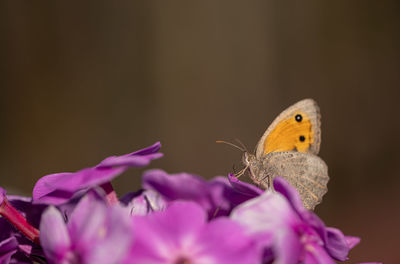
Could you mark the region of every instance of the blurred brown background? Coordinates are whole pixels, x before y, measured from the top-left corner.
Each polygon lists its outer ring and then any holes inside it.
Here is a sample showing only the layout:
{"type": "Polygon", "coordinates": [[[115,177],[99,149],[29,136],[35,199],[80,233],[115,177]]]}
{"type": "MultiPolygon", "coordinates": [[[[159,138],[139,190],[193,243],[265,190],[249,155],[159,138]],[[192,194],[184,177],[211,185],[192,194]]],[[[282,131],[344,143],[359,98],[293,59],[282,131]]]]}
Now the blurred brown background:
{"type": "MultiPolygon", "coordinates": [[[[227,146],[215,144],[215,140],[239,138],[252,150],[271,121],[285,108],[303,98],[312,97],[319,103],[322,113],[323,142],[320,154],[329,166],[331,179],[328,193],[316,211],[328,225],[339,227],[347,234],[361,236],[362,242],[351,253],[351,262],[380,261],[387,263],[400,263],[400,253],[397,249],[400,233],[399,187],[400,143],[399,101],[400,63],[400,5],[398,1],[313,1],[288,3],[280,1],[89,1],[73,3],[48,1],[37,2],[5,1],[0,4],[0,87],[0,185],[13,193],[30,194],[36,180],[46,174],[64,171],[75,171],[95,164],[110,155],[127,153],[161,140],[165,157],[152,163],[150,167],[160,167],[169,172],[192,172],[208,177],[227,174],[234,163],[239,164],[241,153],[227,146]]],[[[113,182],[120,194],[139,188],[141,170],[132,170],[113,182]]]]}

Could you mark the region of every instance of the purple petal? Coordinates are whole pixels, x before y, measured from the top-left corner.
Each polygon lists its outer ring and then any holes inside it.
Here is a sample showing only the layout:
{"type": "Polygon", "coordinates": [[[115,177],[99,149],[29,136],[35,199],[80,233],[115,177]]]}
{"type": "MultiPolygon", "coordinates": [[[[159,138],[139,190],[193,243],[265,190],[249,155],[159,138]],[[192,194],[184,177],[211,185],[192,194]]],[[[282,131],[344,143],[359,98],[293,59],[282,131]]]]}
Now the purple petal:
{"type": "Polygon", "coordinates": [[[133,216],[134,232],[136,238],[128,263],[173,263],[172,261],[168,262],[168,260],[174,259],[175,255],[181,251],[181,247],[190,247],[194,242],[194,236],[202,227],[206,222],[206,214],[200,206],[192,202],[177,202],[172,203],[166,210],[157,212],[144,216],[133,216]]]}
{"type": "Polygon", "coordinates": [[[0,217],[0,241],[8,239],[8,238],[12,237],[15,232],[15,228],[3,217],[0,217]]]}
{"type": "Polygon", "coordinates": [[[106,199],[104,196],[104,190],[99,187],[96,187],[89,190],[82,190],[75,193],[67,202],[57,206],[57,207],[61,213],[67,221],[71,219],[72,214],[83,197],[84,197],[89,194],[93,196],[98,200],[103,202],[106,203],[106,199]]]}
{"type": "Polygon", "coordinates": [[[203,228],[199,233],[195,243],[197,248],[195,259],[200,262],[203,260],[213,260],[213,263],[224,263],[229,264],[233,263],[241,264],[259,263],[262,257],[262,251],[257,246],[255,241],[251,239],[249,235],[245,231],[242,226],[226,218],[219,218],[202,227],[203,228]]]}
{"type": "Polygon", "coordinates": [[[125,206],[127,210],[128,210],[130,215],[146,215],[151,212],[152,212],[151,208],[144,194],[144,190],[141,190],[137,192],[132,192],[128,193],[121,198],[120,199],[120,203],[125,206]]]}
{"type": "Polygon", "coordinates": [[[6,196],[6,190],[4,190],[4,189],[0,187],[0,204],[2,204],[5,196],[6,196]]]}
{"type": "Polygon", "coordinates": [[[358,244],[359,244],[361,239],[358,237],[349,236],[345,236],[346,241],[349,247],[349,249],[351,249],[357,245],[358,244]]]}
{"type": "Polygon", "coordinates": [[[304,207],[300,196],[295,188],[282,178],[280,177],[275,177],[273,182],[274,188],[275,190],[285,196],[295,210],[297,211],[299,215],[302,215],[304,211],[308,211],[304,207]]]}
{"type": "Polygon", "coordinates": [[[81,199],[75,209],[71,214],[71,218],[68,224],[68,230],[71,237],[74,241],[74,245],[81,249],[89,247],[96,237],[98,231],[105,220],[106,212],[107,208],[103,202],[98,201],[97,197],[91,193],[89,193],[81,199]]]}
{"type": "Polygon", "coordinates": [[[154,153],[159,150],[161,145],[158,141],[156,144],[142,150],[120,156],[112,156],[107,158],[95,167],[87,168],[74,173],[59,173],[47,175],[38,180],[33,190],[33,198],[36,202],[49,203],[57,205],[63,203],[73,196],[76,191],[100,185],[110,181],[125,171],[130,167],[142,167],[148,165],[150,161],[161,157],[162,153],[154,153]]]}
{"type": "Polygon", "coordinates": [[[263,193],[264,191],[256,186],[255,185],[240,181],[237,177],[230,173],[229,175],[228,173],[228,178],[230,183],[235,190],[241,193],[249,196],[253,198],[263,193]]]}
{"type": "MultiPolygon", "coordinates": [[[[179,239],[185,237],[189,234],[196,232],[206,223],[206,215],[204,211],[200,206],[195,203],[191,202],[176,201],[169,206],[165,211],[154,212],[153,214],[148,215],[146,220],[149,224],[158,225],[164,230],[159,233],[160,239],[164,235],[179,239]]],[[[140,219],[134,217],[134,224],[136,219],[140,219]]],[[[142,220],[146,218],[140,218],[142,220]]]]}
{"type": "Polygon", "coordinates": [[[282,228],[277,230],[274,236],[274,243],[272,247],[275,255],[274,263],[285,264],[294,264],[298,263],[299,258],[302,246],[296,232],[289,228],[282,228]]]}
{"type": "Polygon", "coordinates": [[[97,238],[91,241],[92,249],[86,252],[85,261],[87,263],[108,264],[111,263],[120,263],[128,254],[133,242],[134,237],[132,234],[132,220],[123,208],[117,205],[108,208],[105,220],[97,231],[97,238]]]}
{"type": "Polygon", "coordinates": [[[324,249],[324,248],[320,246],[315,244],[310,244],[312,245],[308,245],[305,249],[304,255],[304,259],[303,263],[308,264],[321,264],[319,263],[328,264],[335,264],[335,262],[327,253],[324,249]]]}
{"type": "MultiPolygon", "coordinates": [[[[17,251],[11,258],[10,263],[15,264],[13,263],[24,264],[40,263],[42,264],[46,263],[43,255],[43,258],[37,258],[34,256],[30,256],[29,258],[24,254],[19,251],[17,251]]],[[[8,263],[7,261],[6,263],[8,263]]]]}
{"type": "Polygon", "coordinates": [[[154,191],[150,190],[145,190],[138,193],[130,193],[121,198],[121,202],[126,205],[126,207],[129,211],[131,215],[145,215],[152,212],[156,211],[160,211],[166,209],[167,203],[162,196],[154,191]]]}
{"type": "Polygon", "coordinates": [[[60,263],[68,254],[70,250],[71,244],[70,238],[63,218],[60,212],[54,207],[50,206],[43,214],[40,226],[40,238],[41,244],[46,255],[49,261],[55,263],[60,263]]]}
{"type": "Polygon", "coordinates": [[[95,168],[87,168],[75,173],[58,173],[45,176],[38,180],[33,191],[33,199],[44,203],[49,202],[56,205],[64,202],[73,196],[74,192],[87,188],[102,184],[109,181],[126,170],[128,168],[121,168],[103,167],[99,168],[93,167],[95,168]]]}
{"type": "Polygon", "coordinates": [[[268,191],[256,198],[254,198],[240,205],[233,210],[231,214],[231,218],[247,227],[250,232],[269,232],[273,233],[280,228],[286,228],[287,226],[300,221],[297,215],[292,211],[292,207],[282,195],[268,191]]]}
{"type": "Polygon", "coordinates": [[[38,194],[36,197],[33,201],[33,203],[38,204],[45,204],[60,205],[64,203],[70,199],[74,196],[74,193],[72,192],[57,190],[47,193],[40,197],[38,196],[40,191],[39,189],[39,185],[38,184],[37,193],[38,194]]]}
{"type": "Polygon", "coordinates": [[[108,208],[105,201],[94,192],[88,192],[79,202],[72,214],[67,227],[74,247],[74,254],[80,257],[83,263],[118,263],[125,257],[133,239],[131,228],[131,220],[125,209],[121,208],[118,204],[108,208]]]}
{"type": "Polygon", "coordinates": [[[325,247],[330,256],[338,260],[343,261],[347,259],[347,256],[351,248],[349,243],[355,243],[358,241],[351,239],[348,244],[345,237],[341,231],[334,228],[326,227],[322,220],[311,211],[305,209],[303,205],[300,197],[298,193],[294,187],[293,187],[282,178],[276,177],[274,180],[274,187],[276,191],[277,191],[286,197],[300,218],[317,232],[322,240],[324,241],[325,247]]]}
{"type": "Polygon", "coordinates": [[[244,194],[234,189],[226,178],[227,177],[216,177],[207,182],[202,178],[196,175],[185,173],[169,174],[161,170],[151,170],[144,173],[143,178],[143,188],[154,190],[162,195],[167,201],[182,200],[193,201],[199,204],[207,211],[210,218],[229,215],[230,211],[236,206],[252,198],[252,195],[244,194]]]}
{"type": "Polygon", "coordinates": [[[161,146],[160,142],[157,142],[151,146],[144,149],[127,154],[119,156],[112,156],[105,159],[96,167],[112,167],[121,166],[140,167],[147,166],[151,160],[158,159],[164,155],[161,153],[156,153],[160,150],[161,146]]]}
{"type": "Polygon", "coordinates": [[[322,220],[316,215],[311,211],[308,210],[304,207],[300,196],[296,189],[287,182],[287,181],[280,177],[276,177],[273,182],[275,190],[281,194],[287,199],[294,210],[302,220],[306,222],[307,224],[315,229],[322,239],[326,240],[326,227],[322,220]]]}
{"type": "Polygon", "coordinates": [[[240,192],[231,185],[226,177],[220,177],[222,176],[214,178],[208,182],[208,191],[212,206],[212,211],[209,211],[210,217],[224,216],[228,216],[234,207],[235,207],[250,199],[254,198],[254,196],[246,194],[240,192]]]}
{"type": "Polygon", "coordinates": [[[326,227],[322,220],[315,214],[311,211],[305,210],[300,216],[301,219],[318,234],[320,238],[324,241],[326,241],[327,237],[327,234],[326,227]]]}
{"type": "Polygon", "coordinates": [[[159,142],[157,142],[151,146],[145,148],[131,153],[130,154],[126,154],[132,156],[137,155],[141,156],[151,154],[158,152],[161,148],[161,143],[159,142]]]}
{"type": "MultiPolygon", "coordinates": [[[[268,252],[272,249],[276,263],[298,263],[300,252],[303,246],[295,228],[303,223],[284,196],[276,192],[268,191],[257,197],[252,199],[240,205],[233,210],[231,214],[231,218],[245,226],[250,233],[255,234],[262,234],[271,237],[264,242],[259,240],[259,244],[268,252]]],[[[271,257],[267,255],[269,260],[271,257]]]]}
{"type": "Polygon", "coordinates": [[[364,262],[362,263],[356,263],[359,264],[384,264],[381,262],[364,262]]]}
{"type": "Polygon", "coordinates": [[[9,237],[9,238],[4,240],[0,242],[0,263],[9,263],[10,260],[12,255],[16,253],[18,248],[18,243],[15,237],[9,237]]]}
{"type": "MultiPolygon", "coordinates": [[[[350,248],[345,236],[343,234],[339,229],[338,229],[330,227],[326,228],[326,234],[325,247],[326,249],[332,257],[336,259],[341,261],[345,261],[350,250],[350,248]]],[[[351,239],[350,243],[356,242],[355,239],[351,239]]]]}
{"type": "Polygon", "coordinates": [[[241,226],[227,219],[220,218],[207,225],[205,212],[197,203],[176,201],[172,203],[165,211],[159,212],[155,212],[146,216],[134,216],[133,220],[136,239],[132,249],[130,257],[127,263],[180,263],[184,261],[191,263],[234,263],[257,263],[260,258],[260,254],[254,242],[246,235],[241,226]]]}
{"type": "Polygon", "coordinates": [[[155,169],[156,170],[150,170],[145,172],[142,177],[143,183],[142,185],[145,189],[154,190],[163,196],[167,201],[171,201],[179,199],[194,201],[199,204],[208,211],[212,208],[208,195],[208,189],[207,182],[200,177],[192,174],[184,173],[172,174],[170,175],[164,171],[155,169]]]}
{"type": "Polygon", "coordinates": [[[133,192],[129,192],[124,195],[119,199],[120,203],[126,206],[134,199],[142,195],[144,191],[145,190],[141,189],[140,190],[133,192]]]}

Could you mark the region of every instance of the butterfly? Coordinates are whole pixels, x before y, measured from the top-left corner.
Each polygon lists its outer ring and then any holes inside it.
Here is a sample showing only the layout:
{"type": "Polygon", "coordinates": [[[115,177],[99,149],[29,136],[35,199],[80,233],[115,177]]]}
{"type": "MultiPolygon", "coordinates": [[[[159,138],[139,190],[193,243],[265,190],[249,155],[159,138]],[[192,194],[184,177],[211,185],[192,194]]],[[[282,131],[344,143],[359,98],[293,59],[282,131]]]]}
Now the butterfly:
{"type": "Polygon", "coordinates": [[[327,164],[317,155],[320,147],[321,137],[321,118],[319,108],[315,101],[311,99],[305,99],[296,103],[285,110],[273,121],[261,138],[256,146],[255,155],[244,150],[243,161],[245,168],[238,174],[240,175],[249,170],[249,176],[255,184],[264,189],[274,189],[272,184],[274,177],[279,176],[286,180],[297,189],[302,199],[303,205],[308,209],[314,209],[322,200],[323,195],[327,192],[327,184],[329,180],[327,164]]]}

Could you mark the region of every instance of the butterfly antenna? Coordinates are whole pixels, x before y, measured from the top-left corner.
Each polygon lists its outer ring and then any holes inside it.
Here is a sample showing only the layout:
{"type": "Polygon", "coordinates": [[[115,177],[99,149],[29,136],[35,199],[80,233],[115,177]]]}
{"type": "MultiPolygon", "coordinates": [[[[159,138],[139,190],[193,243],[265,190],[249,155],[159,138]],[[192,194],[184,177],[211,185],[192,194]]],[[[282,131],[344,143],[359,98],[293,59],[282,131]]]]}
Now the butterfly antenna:
{"type": "Polygon", "coordinates": [[[218,141],[215,142],[218,143],[224,143],[228,145],[232,146],[242,151],[243,152],[245,152],[248,151],[244,148],[242,148],[234,144],[229,142],[223,141],[218,140],[218,141]]]}
{"type": "Polygon", "coordinates": [[[238,142],[241,147],[247,152],[248,152],[247,148],[246,147],[242,142],[243,141],[241,141],[237,138],[235,138],[235,141],[238,142]]]}

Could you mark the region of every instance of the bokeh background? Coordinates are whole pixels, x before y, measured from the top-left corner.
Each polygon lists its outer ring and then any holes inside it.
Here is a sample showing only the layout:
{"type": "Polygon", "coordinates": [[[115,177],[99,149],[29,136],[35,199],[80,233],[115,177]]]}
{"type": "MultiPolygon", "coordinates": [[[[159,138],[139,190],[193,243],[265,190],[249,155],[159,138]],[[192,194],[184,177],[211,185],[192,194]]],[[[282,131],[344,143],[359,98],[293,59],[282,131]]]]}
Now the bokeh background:
{"type": "MultiPolygon", "coordinates": [[[[399,1],[311,1],[301,2],[269,1],[180,1],[43,1],[39,2],[2,1],[0,5],[0,88],[0,185],[13,193],[30,195],[34,183],[42,176],[53,172],[74,171],[95,164],[107,156],[127,153],[161,140],[165,157],[152,163],[150,167],[163,169],[169,172],[192,172],[208,178],[229,173],[233,164],[240,164],[241,152],[227,146],[215,144],[215,140],[239,138],[252,150],[269,124],[285,108],[303,98],[313,98],[319,103],[322,114],[322,144],[320,156],[328,163],[330,175],[329,191],[316,211],[326,224],[341,228],[345,234],[361,236],[362,242],[351,253],[351,263],[363,261],[383,261],[387,263],[400,263],[399,238],[400,209],[399,205],[400,127],[399,117],[400,81],[399,1]]],[[[114,185],[120,194],[140,187],[141,170],[134,169],[115,180],[114,185]]]]}

